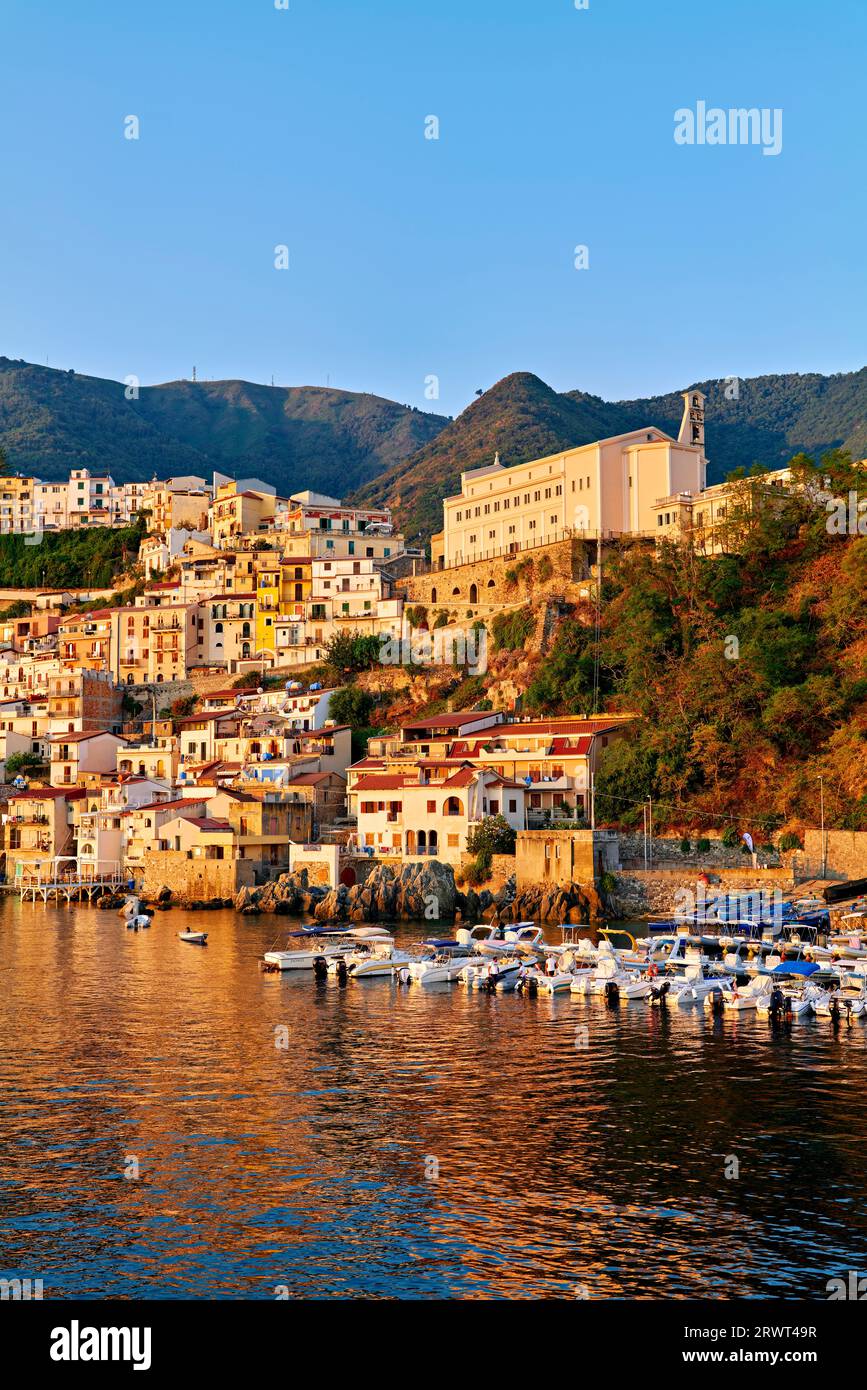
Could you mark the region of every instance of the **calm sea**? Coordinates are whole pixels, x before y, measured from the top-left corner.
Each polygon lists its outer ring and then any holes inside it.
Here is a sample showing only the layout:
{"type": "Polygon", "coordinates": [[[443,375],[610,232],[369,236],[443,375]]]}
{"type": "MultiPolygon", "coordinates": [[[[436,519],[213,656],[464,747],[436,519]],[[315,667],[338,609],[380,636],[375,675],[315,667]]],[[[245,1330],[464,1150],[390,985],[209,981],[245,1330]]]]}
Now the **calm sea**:
{"type": "MultiPolygon", "coordinates": [[[[827,1021],[809,1020],[777,1033],[753,1014],[715,1020],[696,1009],[660,1012],[636,1002],[609,1009],[597,999],[482,996],[459,987],[403,989],[383,980],[315,983],[311,974],[263,975],[256,959],[288,926],[286,918],[158,913],[150,930],[133,934],[113,915],[90,909],[25,905],[7,896],[0,904],[0,1276],[42,1278],[46,1297],[274,1298],[278,1289],[313,1297],[825,1297],[829,1277],[867,1269],[864,1148],[867,1131],[867,1024],[834,1033],[827,1021]],[[178,942],[177,930],[194,923],[211,933],[205,950],[178,942]]],[[[402,941],[417,939],[423,929],[403,928],[402,941]]]]}

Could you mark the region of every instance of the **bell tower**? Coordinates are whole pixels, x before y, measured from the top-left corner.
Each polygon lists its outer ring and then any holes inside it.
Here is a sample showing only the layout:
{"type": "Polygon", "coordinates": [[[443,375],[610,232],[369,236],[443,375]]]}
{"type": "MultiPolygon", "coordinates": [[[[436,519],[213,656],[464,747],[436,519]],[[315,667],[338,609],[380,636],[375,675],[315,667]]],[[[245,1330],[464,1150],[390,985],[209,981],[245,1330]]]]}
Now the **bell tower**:
{"type": "Polygon", "coordinates": [[[694,389],[683,393],[684,409],[678,437],[678,443],[696,446],[704,453],[705,431],[705,396],[701,391],[694,389]]]}

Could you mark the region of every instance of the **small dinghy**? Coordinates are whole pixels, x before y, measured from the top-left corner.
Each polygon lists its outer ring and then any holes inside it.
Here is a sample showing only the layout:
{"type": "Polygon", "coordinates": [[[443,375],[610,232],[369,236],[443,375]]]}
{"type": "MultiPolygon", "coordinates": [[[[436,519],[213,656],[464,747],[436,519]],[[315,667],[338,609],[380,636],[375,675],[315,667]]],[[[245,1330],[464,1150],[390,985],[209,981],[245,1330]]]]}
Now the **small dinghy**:
{"type": "Polygon", "coordinates": [[[152,918],[148,913],[143,912],[140,899],[134,895],[128,895],[118,913],[123,918],[127,928],[133,930],[140,930],[150,926],[152,918]]]}
{"type": "Polygon", "coordinates": [[[180,940],[190,944],[206,945],[208,933],[204,932],[185,931],[178,934],[180,940]]]}

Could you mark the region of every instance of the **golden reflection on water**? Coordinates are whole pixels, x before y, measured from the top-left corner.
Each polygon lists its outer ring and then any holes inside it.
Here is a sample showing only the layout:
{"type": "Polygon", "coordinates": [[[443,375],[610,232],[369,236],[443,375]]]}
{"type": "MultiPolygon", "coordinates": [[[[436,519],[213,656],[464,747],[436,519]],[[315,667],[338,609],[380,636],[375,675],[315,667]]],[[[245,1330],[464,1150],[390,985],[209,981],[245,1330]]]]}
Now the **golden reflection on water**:
{"type": "Polygon", "coordinates": [[[0,905],[0,1084],[0,1273],[44,1278],[46,1297],[272,1297],[279,1284],[307,1296],[614,1297],[824,1296],[827,1278],[867,1264],[864,1215],[865,1024],[838,1035],[818,1019],[777,1034],[754,1015],[714,1020],[694,1009],[651,1010],[637,1002],[610,1011],[597,999],[487,997],[457,987],[402,989],[380,979],[347,985],[259,973],[257,958],[287,926],[285,919],[239,917],[230,912],[157,914],[150,930],[136,934],[97,909],[22,905],[8,896],[0,905]],[[211,933],[205,950],[179,942],[176,932],[193,923],[211,933]],[[733,1154],[741,1167],[737,1181],[723,1175],[733,1154]],[[588,1026],[588,1046],[575,1047],[578,1025],[588,1026]]]}

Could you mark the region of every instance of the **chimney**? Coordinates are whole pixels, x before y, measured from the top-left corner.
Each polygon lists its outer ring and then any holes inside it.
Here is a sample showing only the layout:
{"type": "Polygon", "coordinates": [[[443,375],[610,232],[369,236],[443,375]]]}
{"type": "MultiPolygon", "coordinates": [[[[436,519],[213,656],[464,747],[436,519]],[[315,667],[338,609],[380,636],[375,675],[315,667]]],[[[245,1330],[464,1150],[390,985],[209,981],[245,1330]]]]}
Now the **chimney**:
{"type": "Polygon", "coordinates": [[[683,393],[684,409],[678,437],[679,443],[698,447],[703,453],[704,444],[705,395],[699,390],[694,389],[683,393]]]}

